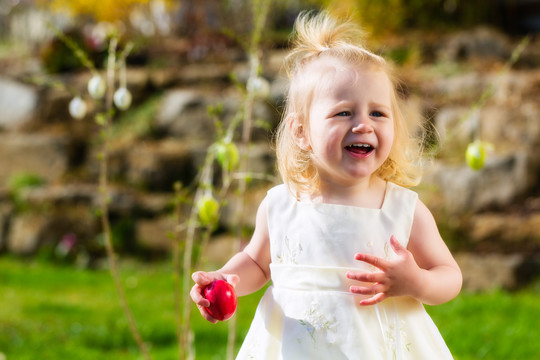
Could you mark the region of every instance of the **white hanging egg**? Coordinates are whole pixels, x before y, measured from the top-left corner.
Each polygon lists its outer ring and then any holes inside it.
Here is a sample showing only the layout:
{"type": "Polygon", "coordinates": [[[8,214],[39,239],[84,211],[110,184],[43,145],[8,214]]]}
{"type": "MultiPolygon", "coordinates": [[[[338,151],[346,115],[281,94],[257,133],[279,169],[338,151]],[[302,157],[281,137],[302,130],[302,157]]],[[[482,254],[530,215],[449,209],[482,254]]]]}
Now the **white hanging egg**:
{"type": "Polygon", "coordinates": [[[269,83],[265,78],[258,76],[259,77],[250,78],[248,81],[247,86],[247,90],[252,93],[255,97],[265,98],[269,96],[270,91],[270,87],[269,83]]]}
{"type": "Polygon", "coordinates": [[[122,88],[117,89],[114,94],[113,97],[114,103],[117,108],[121,110],[125,110],[129,108],[131,104],[132,100],[132,96],[128,89],[124,87],[120,87],[122,88]]]}
{"type": "Polygon", "coordinates": [[[89,80],[88,85],[88,91],[92,98],[97,99],[102,99],[105,94],[106,88],[106,84],[103,78],[99,75],[95,75],[89,80]]]}
{"type": "Polygon", "coordinates": [[[69,106],[69,112],[72,117],[78,120],[79,120],[85,117],[87,111],[87,107],[85,102],[80,96],[76,96],[70,101],[69,106]]]}

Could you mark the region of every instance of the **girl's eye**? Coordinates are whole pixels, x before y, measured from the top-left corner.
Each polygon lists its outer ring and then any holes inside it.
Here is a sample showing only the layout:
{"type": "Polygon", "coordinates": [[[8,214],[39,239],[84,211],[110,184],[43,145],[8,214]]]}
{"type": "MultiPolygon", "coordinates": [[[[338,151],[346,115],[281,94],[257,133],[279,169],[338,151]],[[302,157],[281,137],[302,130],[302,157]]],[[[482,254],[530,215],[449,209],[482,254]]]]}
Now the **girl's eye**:
{"type": "Polygon", "coordinates": [[[370,116],[377,117],[384,117],[385,115],[385,114],[379,111],[372,111],[370,114],[370,116]]]}
{"type": "Polygon", "coordinates": [[[351,112],[347,111],[344,111],[337,113],[336,116],[341,116],[339,117],[346,116],[344,117],[349,116],[351,115],[351,112]]]}

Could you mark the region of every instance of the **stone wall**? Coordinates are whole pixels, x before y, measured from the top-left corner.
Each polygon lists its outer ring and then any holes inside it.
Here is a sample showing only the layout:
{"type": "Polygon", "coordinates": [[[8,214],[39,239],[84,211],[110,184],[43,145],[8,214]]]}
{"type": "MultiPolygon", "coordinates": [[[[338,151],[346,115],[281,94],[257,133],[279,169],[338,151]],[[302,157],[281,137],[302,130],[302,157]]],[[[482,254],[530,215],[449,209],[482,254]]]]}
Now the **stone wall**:
{"type": "MultiPolygon", "coordinates": [[[[534,279],[540,254],[540,160],[538,156],[540,144],[540,59],[538,42],[531,44],[514,67],[507,72],[502,66],[518,42],[490,29],[479,29],[420,44],[423,53],[430,54],[415,67],[402,67],[406,102],[412,116],[423,116],[439,131],[442,145],[418,190],[422,198],[433,211],[446,238],[463,267],[466,287],[476,290],[499,286],[513,288],[524,283],[517,276],[526,268],[534,279]],[[481,121],[481,138],[495,145],[483,170],[473,172],[464,163],[465,146],[471,139],[476,115],[481,121]],[[493,84],[493,94],[477,112],[470,112],[473,106],[493,84]]],[[[35,72],[33,67],[21,70],[20,65],[16,73],[4,72],[0,79],[0,251],[21,255],[33,255],[44,249],[60,254],[67,239],[75,239],[76,248],[89,264],[103,255],[98,209],[98,131],[90,114],[81,121],[70,119],[67,108],[71,95],[66,91],[26,83],[23,79],[35,72]],[[17,202],[9,182],[22,173],[30,173],[44,180],[41,186],[17,190],[17,202]]],[[[239,60],[216,63],[199,62],[159,69],[129,68],[127,85],[134,95],[134,108],[148,106],[149,99],[157,103],[149,112],[148,130],[130,135],[129,124],[113,143],[110,160],[111,190],[111,218],[119,249],[142,255],[167,253],[171,244],[167,235],[175,226],[172,216],[172,186],[177,179],[188,185],[194,179],[208,147],[215,138],[215,128],[207,113],[207,106],[222,103],[225,118],[229,120],[240,106],[241,96],[229,76],[233,72],[241,82],[247,78],[247,62],[239,60]]],[[[278,124],[286,82],[280,72],[284,51],[271,50],[264,57],[264,75],[271,83],[270,96],[256,103],[256,118],[264,120],[272,129],[278,124]]],[[[274,156],[267,130],[255,129],[253,146],[249,153],[251,170],[275,176],[274,156]]],[[[260,181],[252,184],[247,195],[249,213],[254,214],[257,205],[271,184],[260,181]]],[[[65,74],[56,78],[83,93],[90,74],[65,74]]],[[[223,244],[232,226],[232,209],[226,208],[215,244],[223,244]]]]}

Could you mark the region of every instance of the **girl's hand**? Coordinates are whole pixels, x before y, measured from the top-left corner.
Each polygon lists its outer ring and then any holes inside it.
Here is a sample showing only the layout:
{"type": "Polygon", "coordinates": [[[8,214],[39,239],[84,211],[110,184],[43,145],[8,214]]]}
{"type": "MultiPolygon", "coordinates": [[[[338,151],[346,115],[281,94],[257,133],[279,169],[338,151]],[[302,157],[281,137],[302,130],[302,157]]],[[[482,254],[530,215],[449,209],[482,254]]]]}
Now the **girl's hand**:
{"type": "Polygon", "coordinates": [[[210,301],[203,296],[203,292],[204,288],[216,280],[225,280],[234,287],[236,286],[239,281],[239,276],[232,274],[222,274],[218,272],[204,272],[200,271],[192,274],[192,278],[195,282],[195,284],[190,291],[190,295],[192,299],[197,306],[202,316],[208,321],[215,324],[218,320],[209,315],[209,313],[204,309],[210,306],[210,301]]]}
{"type": "Polygon", "coordinates": [[[363,282],[372,283],[372,285],[364,286],[351,286],[350,291],[355,294],[368,295],[373,295],[361,301],[359,305],[373,305],[382,301],[389,297],[409,295],[414,297],[418,290],[422,282],[422,270],[417,264],[411,252],[402,246],[398,241],[394,235],[390,240],[391,247],[398,256],[395,260],[386,260],[372,255],[359,253],[355,255],[355,259],[373,265],[382,271],[371,273],[347,272],[347,278],[363,282]]]}

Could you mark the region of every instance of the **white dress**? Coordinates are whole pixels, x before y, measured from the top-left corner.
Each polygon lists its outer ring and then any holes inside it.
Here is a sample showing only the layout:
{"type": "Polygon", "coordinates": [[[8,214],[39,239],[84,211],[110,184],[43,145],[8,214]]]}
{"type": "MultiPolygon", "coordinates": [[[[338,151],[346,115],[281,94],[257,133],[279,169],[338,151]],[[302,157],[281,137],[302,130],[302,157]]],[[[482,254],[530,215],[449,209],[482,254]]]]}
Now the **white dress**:
{"type": "Polygon", "coordinates": [[[431,360],[452,359],[450,352],[436,327],[421,303],[410,297],[393,297],[373,306],[360,306],[361,295],[352,294],[349,290],[350,285],[360,284],[345,277],[347,270],[379,271],[372,266],[354,259],[356,252],[370,253],[388,260],[395,255],[388,241],[393,233],[405,247],[408,243],[417,197],[417,193],[388,182],[382,209],[372,209],[341,205],[301,202],[292,197],[284,184],[272,188],[267,195],[267,211],[272,261],[270,265],[272,282],[259,304],[249,331],[236,359],[328,359],[332,360],[347,359],[388,359],[431,360]]]}

